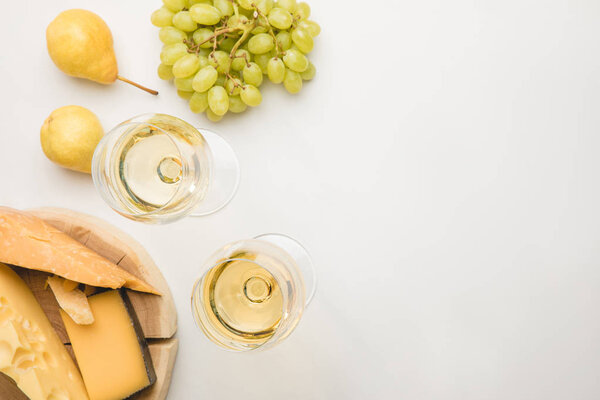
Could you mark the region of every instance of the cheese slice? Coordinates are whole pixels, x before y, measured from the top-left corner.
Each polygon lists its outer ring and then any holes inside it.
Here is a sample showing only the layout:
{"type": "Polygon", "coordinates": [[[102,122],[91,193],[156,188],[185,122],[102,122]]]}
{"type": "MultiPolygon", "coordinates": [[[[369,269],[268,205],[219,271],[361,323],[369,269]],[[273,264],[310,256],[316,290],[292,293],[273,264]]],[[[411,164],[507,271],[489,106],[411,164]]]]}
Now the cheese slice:
{"type": "Polygon", "coordinates": [[[150,285],[121,268],[45,222],[38,218],[7,207],[0,207],[0,262],[51,273],[73,281],[99,287],[114,288],[126,287],[139,291],[156,294],[161,294],[150,285]]]}
{"type": "Polygon", "coordinates": [[[77,324],[84,325],[88,325],[94,323],[94,318],[86,296],[81,290],[77,289],[69,290],[65,289],[65,282],[72,282],[56,276],[49,277],[47,281],[61,309],[65,311],[77,324]]]}
{"type": "Polygon", "coordinates": [[[12,269],[0,263],[0,371],[13,379],[20,390],[32,400],[64,399],[69,400],[87,400],[88,396],[81,375],[66,350],[31,291],[12,269]]]}
{"type": "Polygon", "coordinates": [[[149,351],[140,326],[128,298],[124,292],[111,290],[89,297],[88,300],[94,315],[94,323],[90,325],[78,325],[61,309],[61,315],[89,395],[91,400],[122,400],[153,384],[156,378],[149,351]]]}

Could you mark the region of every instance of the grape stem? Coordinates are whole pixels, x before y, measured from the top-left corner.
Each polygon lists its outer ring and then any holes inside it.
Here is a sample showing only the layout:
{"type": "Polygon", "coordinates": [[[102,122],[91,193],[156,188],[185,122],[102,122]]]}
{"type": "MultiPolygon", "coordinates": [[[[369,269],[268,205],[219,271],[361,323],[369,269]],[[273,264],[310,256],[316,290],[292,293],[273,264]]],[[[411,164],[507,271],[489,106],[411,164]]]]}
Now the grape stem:
{"type": "Polygon", "coordinates": [[[282,52],[280,51],[279,44],[277,40],[276,36],[271,26],[268,22],[268,20],[266,16],[262,13],[256,5],[255,3],[252,3],[252,8],[253,6],[257,15],[262,17],[267,20],[266,28],[267,28],[269,33],[272,37],[274,41],[276,52],[278,56],[282,55],[282,52]]]}
{"type": "Polygon", "coordinates": [[[234,14],[237,16],[239,16],[239,11],[237,2],[234,0],[229,0],[232,4],[234,10],[234,14]]]}
{"type": "Polygon", "coordinates": [[[248,37],[256,25],[256,20],[253,20],[252,25],[244,29],[244,33],[242,35],[235,44],[232,49],[230,53],[230,58],[233,59],[239,47],[248,37]]]}
{"type": "Polygon", "coordinates": [[[233,59],[238,58],[243,58],[245,62],[248,67],[250,66],[250,64],[248,60],[247,55],[246,53],[242,53],[244,54],[237,56],[239,55],[234,55],[233,59]]]}
{"type": "Polygon", "coordinates": [[[134,86],[149,93],[153,95],[158,95],[158,91],[151,89],[148,88],[130,80],[121,76],[117,76],[117,79],[124,82],[134,86]]]}
{"type": "Polygon", "coordinates": [[[215,33],[209,37],[201,42],[196,44],[195,46],[192,46],[191,50],[198,50],[200,47],[202,45],[217,38],[219,36],[223,34],[230,33],[240,28],[220,28],[222,29],[217,29],[213,32],[215,33]]]}
{"type": "Polygon", "coordinates": [[[233,95],[235,88],[239,87],[243,89],[244,87],[244,85],[242,85],[236,82],[234,78],[230,73],[225,73],[226,77],[231,80],[234,86],[231,91],[230,94],[233,95]]]}
{"type": "Polygon", "coordinates": [[[301,20],[301,16],[299,15],[294,15],[293,18],[292,23],[292,27],[295,28],[297,27],[297,23],[301,20]]]}
{"type": "Polygon", "coordinates": [[[210,52],[210,57],[212,57],[217,64],[218,67],[218,60],[217,60],[215,55],[213,54],[216,52],[217,44],[217,36],[215,35],[213,39],[213,49],[211,53],[210,52]]]}

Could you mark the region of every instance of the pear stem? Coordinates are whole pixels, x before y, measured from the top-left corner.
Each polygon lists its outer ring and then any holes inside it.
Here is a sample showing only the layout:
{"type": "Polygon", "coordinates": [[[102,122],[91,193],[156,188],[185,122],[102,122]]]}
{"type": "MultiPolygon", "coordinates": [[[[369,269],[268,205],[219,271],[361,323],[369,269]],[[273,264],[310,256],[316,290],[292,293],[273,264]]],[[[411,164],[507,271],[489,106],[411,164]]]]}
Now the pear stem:
{"type": "Polygon", "coordinates": [[[158,95],[158,91],[151,89],[150,89],[139,84],[121,76],[117,76],[117,79],[124,82],[134,86],[149,93],[153,95],[158,95]]]}

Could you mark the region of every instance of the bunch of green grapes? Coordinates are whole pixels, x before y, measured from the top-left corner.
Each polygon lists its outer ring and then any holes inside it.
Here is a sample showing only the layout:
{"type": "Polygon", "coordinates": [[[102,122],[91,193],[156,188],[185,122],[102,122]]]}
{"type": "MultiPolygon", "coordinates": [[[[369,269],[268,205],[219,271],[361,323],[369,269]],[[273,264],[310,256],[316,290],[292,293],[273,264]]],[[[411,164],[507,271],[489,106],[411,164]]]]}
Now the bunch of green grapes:
{"type": "Polygon", "coordinates": [[[265,74],[272,83],[282,83],[288,92],[294,94],[300,91],[304,82],[313,79],[316,69],[306,56],[313,49],[315,37],[320,33],[320,27],[316,22],[309,20],[310,8],[307,3],[289,0],[163,0],[164,6],[154,12],[151,17],[152,24],[160,28],[159,37],[164,45],[160,56],[161,62],[158,68],[159,78],[166,80],[173,79],[179,95],[189,101],[190,109],[196,113],[206,112],[208,119],[218,122],[227,112],[240,113],[261,103],[262,97],[260,89],[265,74]]]}

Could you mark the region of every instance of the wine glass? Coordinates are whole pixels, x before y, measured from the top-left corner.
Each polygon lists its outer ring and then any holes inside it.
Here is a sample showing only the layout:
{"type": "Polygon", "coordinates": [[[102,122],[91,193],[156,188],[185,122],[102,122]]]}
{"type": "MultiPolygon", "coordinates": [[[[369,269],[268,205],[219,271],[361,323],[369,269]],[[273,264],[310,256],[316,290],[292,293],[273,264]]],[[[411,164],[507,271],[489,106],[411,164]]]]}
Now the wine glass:
{"type": "Polygon", "coordinates": [[[304,311],[314,296],[316,289],[316,277],[313,263],[308,252],[299,242],[288,236],[280,234],[264,234],[249,240],[244,240],[229,244],[216,252],[204,263],[205,274],[194,283],[191,300],[192,310],[196,323],[209,339],[225,349],[238,352],[269,348],[285,339],[296,327],[304,311]]]}
{"type": "Polygon", "coordinates": [[[130,119],[120,124],[106,134],[96,148],[92,163],[92,175],[95,186],[102,197],[115,211],[130,219],[150,223],[169,223],[186,216],[204,216],[218,211],[230,202],[238,188],[240,175],[238,159],[229,144],[217,134],[205,129],[198,129],[178,118],[164,114],[145,114],[130,119]]]}

